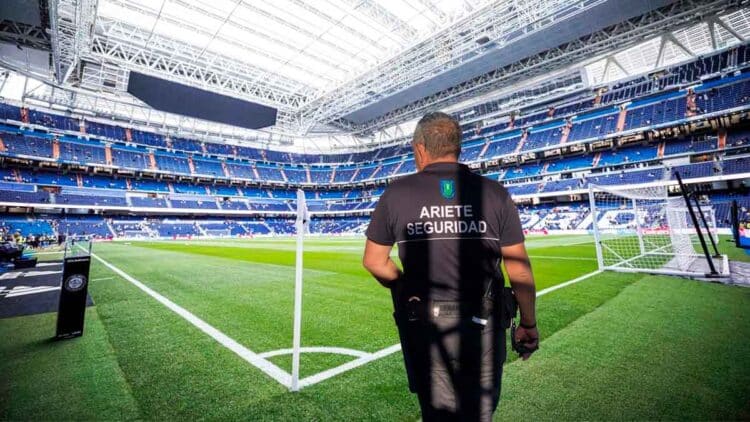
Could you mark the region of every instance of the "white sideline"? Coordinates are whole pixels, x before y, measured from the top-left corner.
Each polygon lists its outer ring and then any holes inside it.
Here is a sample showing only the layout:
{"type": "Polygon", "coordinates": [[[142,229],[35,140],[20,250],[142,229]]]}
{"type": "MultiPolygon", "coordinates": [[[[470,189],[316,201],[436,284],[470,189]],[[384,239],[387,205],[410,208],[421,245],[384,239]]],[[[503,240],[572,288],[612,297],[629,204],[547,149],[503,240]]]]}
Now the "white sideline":
{"type": "Polygon", "coordinates": [[[125,273],[118,268],[93,253],[90,255],[100,262],[111,270],[131,283],[155,299],[180,316],[227,348],[283,385],[287,386],[291,383],[291,378],[290,374],[280,368],[257,354],[238,343],[234,340],[188,311],[148,287],[136,279],[125,273]]]}
{"type": "Polygon", "coordinates": [[[575,279],[556,285],[550,287],[537,292],[536,297],[539,297],[551,292],[587,279],[595,275],[602,273],[602,270],[596,270],[596,271],[589,273],[575,279]]]}

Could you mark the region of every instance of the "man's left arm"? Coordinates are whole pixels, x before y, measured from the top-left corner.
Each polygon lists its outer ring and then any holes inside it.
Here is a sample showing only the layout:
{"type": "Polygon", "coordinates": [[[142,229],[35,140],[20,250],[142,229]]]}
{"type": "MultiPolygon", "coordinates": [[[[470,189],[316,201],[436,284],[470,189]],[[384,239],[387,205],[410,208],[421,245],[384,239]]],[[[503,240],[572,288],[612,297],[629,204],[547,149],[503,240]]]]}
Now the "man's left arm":
{"type": "MultiPolygon", "coordinates": [[[[535,351],[539,344],[539,335],[536,325],[536,287],[528,255],[525,248],[523,230],[517,209],[510,196],[506,191],[503,201],[501,223],[502,231],[500,236],[503,240],[501,247],[502,259],[518,304],[521,318],[520,324],[515,333],[516,341],[524,344],[535,351]]],[[[530,357],[531,353],[525,353],[521,359],[526,360],[530,357]]]]}
{"type": "Polygon", "coordinates": [[[392,245],[382,245],[368,239],[366,242],[363,260],[363,265],[382,286],[389,288],[401,277],[402,273],[390,256],[392,245]]]}
{"type": "MultiPolygon", "coordinates": [[[[525,345],[532,350],[536,350],[539,345],[539,334],[536,324],[536,288],[528,256],[523,243],[502,247],[503,260],[510,283],[517,301],[520,313],[520,324],[515,332],[516,341],[525,345]]],[[[521,355],[523,360],[527,360],[533,352],[521,355]]]]}

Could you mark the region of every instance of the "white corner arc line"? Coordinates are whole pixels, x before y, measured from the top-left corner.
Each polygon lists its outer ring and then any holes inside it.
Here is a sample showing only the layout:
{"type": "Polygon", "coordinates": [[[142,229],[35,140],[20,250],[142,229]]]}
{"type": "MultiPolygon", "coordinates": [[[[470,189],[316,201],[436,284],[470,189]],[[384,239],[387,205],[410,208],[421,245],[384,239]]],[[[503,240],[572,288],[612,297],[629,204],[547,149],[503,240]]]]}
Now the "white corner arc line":
{"type": "MultiPolygon", "coordinates": [[[[300,388],[310,386],[342,373],[356,368],[399,351],[402,349],[399,343],[373,353],[368,356],[362,357],[333,368],[305,378],[300,381],[300,388]]],[[[592,272],[568,281],[537,292],[536,296],[539,297],[551,292],[579,282],[601,273],[602,269],[592,272]]]]}
{"type": "MultiPolygon", "coordinates": [[[[371,355],[370,353],[358,350],[338,347],[300,347],[300,353],[320,353],[337,354],[357,357],[358,358],[366,357],[371,355]]],[[[284,355],[293,354],[293,348],[288,348],[286,349],[281,349],[260,353],[257,355],[263,358],[267,358],[284,355]]]]}
{"type": "Polygon", "coordinates": [[[180,316],[246,361],[260,370],[284,386],[289,386],[291,382],[291,375],[277,366],[237,342],[206,322],[145,285],[144,284],[93,253],[90,255],[114,272],[140,289],[153,298],[180,316]]]}
{"type": "Polygon", "coordinates": [[[359,358],[336,367],[326,370],[314,375],[304,378],[299,381],[300,388],[310,386],[350,370],[395,353],[401,350],[401,344],[396,344],[386,348],[359,358]]]}

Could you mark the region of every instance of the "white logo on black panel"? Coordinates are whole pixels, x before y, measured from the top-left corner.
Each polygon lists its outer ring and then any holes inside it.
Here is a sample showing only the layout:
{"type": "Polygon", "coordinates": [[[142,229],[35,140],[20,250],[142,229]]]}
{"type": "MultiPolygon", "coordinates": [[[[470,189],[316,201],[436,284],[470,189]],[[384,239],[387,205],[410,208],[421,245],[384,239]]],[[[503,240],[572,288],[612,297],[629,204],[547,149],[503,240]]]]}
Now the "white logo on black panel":
{"type": "Polygon", "coordinates": [[[84,288],[88,279],[85,276],[80,274],[74,274],[67,278],[64,283],[65,288],[67,291],[74,292],[78,291],[84,288]]]}

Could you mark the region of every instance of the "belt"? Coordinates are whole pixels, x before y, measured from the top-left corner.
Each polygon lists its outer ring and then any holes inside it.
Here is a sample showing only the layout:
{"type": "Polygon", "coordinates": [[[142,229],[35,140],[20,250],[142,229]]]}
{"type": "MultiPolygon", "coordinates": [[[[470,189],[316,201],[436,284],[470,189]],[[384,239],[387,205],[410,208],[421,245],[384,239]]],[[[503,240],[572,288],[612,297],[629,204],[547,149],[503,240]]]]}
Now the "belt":
{"type": "Polygon", "coordinates": [[[458,318],[471,316],[471,321],[482,326],[486,326],[491,315],[480,316],[481,312],[470,312],[466,309],[461,309],[461,302],[447,301],[433,301],[428,308],[428,313],[431,318],[458,318]]]}
{"type": "MultiPolygon", "coordinates": [[[[427,309],[429,315],[434,318],[440,317],[451,318],[460,317],[462,312],[461,305],[461,303],[457,301],[431,301],[428,306],[427,309]]],[[[467,312],[465,310],[463,312],[467,312]]]]}
{"type": "Polygon", "coordinates": [[[464,317],[469,318],[477,313],[479,309],[479,304],[473,305],[458,301],[448,301],[430,300],[426,301],[418,300],[412,300],[407,302],[398,314],[410,321],[426,321],[437,318],[459,318],[464,317]]]}
{"type": "Polygon", "coordinates": [[[394,315],[397,321],[407,322],[426,321],[438,318],[469,318],[474,322],[481,325],[486,325],[491,316],[499,318],[507,328],[511,320],[517,312],[515,299],[510,288],[503,288],[488,311],[481,308],[486,303],[470,304],[459,301],[420,300],[419,298],[413,297],[401,306],[397,306],[394,315]]]}

